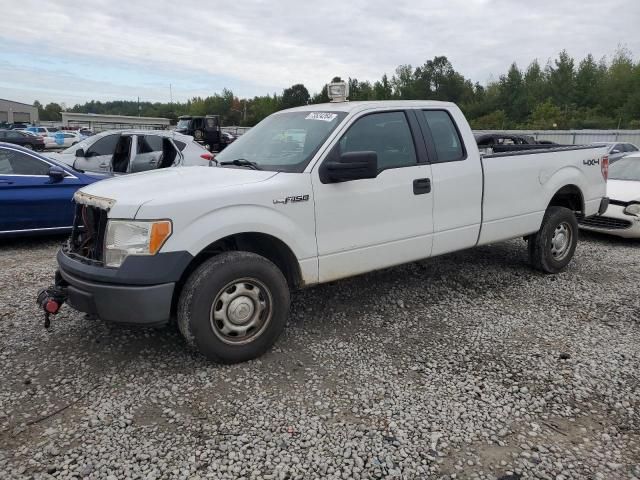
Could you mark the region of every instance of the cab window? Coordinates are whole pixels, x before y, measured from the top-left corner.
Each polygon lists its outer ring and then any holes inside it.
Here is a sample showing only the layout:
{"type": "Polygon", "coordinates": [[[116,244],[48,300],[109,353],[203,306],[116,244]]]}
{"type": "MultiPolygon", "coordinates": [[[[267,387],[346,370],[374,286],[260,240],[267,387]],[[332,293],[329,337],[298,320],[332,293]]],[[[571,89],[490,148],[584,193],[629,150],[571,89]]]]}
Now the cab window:
{"type": "MultiPolygon", "coordinates": [[[[466,153],[458,131],[449,113],[443,110],[423,110],[422,112],[427,125],[430,132],[437,156],[437,160],[432,159],[432,162],[446,162],[462,160],[466,158],[466,153]]],[[[513,144],[513,139],[507,143],[513,144]]]]}
{"type": "Polygon", "coordinates": [[[362,151],[373,151],[377,153],[379,170],[402,167],[413,166],[417,164],[417,157],[410,128],[404,112],[381,112],[367,115],[355,121],[339,142],[339,154],[362,151]]]}
{"type": "Polygon", "coordinates": [[[86,156],[94,156],[113,155],[117,144],[120,137],[119,135],[108,135],[108,136],[98,139],[94,144],[90,146],[87,152],[89,155],[86,156]]]}

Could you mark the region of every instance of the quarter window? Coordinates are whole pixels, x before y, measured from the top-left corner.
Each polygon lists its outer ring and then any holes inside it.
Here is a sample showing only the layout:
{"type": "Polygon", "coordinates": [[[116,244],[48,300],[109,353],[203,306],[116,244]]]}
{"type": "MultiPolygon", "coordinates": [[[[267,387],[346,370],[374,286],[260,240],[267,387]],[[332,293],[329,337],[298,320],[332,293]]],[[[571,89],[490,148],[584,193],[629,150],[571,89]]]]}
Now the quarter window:
{"type": "Polygon", "coordinates": [[[363,151],[373,151],[377,153],[379,170],[417,165],[417,160],[413,138],[404,112],[385,112],[367,115],[357,120],[349,129],[339,142],[340,153],[363,151]]]}
{"type": "Polygon", "coordinates": [[[437,162],[445,162],[463,160],[466,156],[461,139],[451,117],[446,111],[440,110],[423,110],[423,115],[431,133],[437,156],[437,162]]]}

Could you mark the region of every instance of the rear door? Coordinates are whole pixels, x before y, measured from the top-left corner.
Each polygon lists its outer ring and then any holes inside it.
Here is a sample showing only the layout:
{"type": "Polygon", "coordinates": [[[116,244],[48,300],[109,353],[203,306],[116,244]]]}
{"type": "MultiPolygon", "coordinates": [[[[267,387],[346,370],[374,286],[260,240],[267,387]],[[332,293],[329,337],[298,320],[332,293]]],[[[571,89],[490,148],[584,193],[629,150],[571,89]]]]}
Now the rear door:
{"type": "Polygon", "coordinates": [[[51,229],[71,226],[73,211],[72,196],[81,183],[76,177],[70,174],[62,180],[57,182],[52,180],[48,174],[51,165],[41,159],[26,153],[8,148],[0,148],[0,231],[9,231],[51,229]]]}
{"type": "Polygon", "coordinates": [[[425,139],[431,165],[433,180],[433,256],[470,247],[476,244],[481,226],[483,181],[482,170],[477,148],[473,148],[475,140],[470,132],[467,137],[468,150],[462,134],[457,124],[466,121],[459,110],[451,111],[444,109],[421,109],[415,111],[425,139]]]}
{"type": "Polygon", "coordinates": [[[163,152],[163,137],[156,135],[137,135],[135,152],[132,156],[130,168],[130,173],[140,172],[150,170],[157,168],[162,158],[163,152]]]}
{"type": "Polygon", "coordinates": [[[416,120],[408,111],[394,110],[363,114],[354,120],[323,161],[328,161],[334,155],[359,151],[373,151],[377,153],[379,173],[376,178],[323,184],[319,174],[320,162],[314,170],[312,177],[316,216],[316,231],[319,262],[319,281],[323,282],[428,257],[431,253],[433,197],[430,190],[431,168],[427,161],[426,152],[416,120]]]}

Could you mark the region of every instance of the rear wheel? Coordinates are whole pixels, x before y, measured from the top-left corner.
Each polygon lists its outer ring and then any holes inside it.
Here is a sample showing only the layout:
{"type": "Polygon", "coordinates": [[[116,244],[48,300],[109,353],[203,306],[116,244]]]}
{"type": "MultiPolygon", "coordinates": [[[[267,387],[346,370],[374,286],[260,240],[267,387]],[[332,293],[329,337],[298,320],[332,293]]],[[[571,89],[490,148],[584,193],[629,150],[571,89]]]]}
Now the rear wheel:
{"type": "Polygon", "coordinates": [[[35,148],[32,145],[27,143],[28,144],[24,144],[23,147],[29,150],[33,150],[35,148]]]}
{"type": "Polygon", "coordinates": [[[289,290],[283,274],[272,262],[261,256],[247,252],[224,252],[206,261],[192,273],[181,292],[178,304],[178,325],[187,342],[211,360],[223,363],[236,363],[256,358],[268,350],[278,338],[285,327],[289,306],[289,290]]]}
{"type": "Polygon", "coordinates": [[[547,209],[540,230],[528,238],[529,259],[533,267],[546,273],[558,273],[567,267],[574,255],[578,239],[578,224],[574,213],[567,208],[554,206],[547,209]]]}

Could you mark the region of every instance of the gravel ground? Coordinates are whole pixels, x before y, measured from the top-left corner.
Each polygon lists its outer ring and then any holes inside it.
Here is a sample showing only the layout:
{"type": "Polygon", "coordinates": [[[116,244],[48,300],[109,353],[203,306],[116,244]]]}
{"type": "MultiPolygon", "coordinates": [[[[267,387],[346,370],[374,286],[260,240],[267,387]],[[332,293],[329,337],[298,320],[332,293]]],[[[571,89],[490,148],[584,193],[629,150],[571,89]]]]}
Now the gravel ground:
{"type": "Polygon", "coordinates": [[[51,283],[58,238],[0,243],[0,478],[108,478],[325,479],[352,478],[607,479],[640,478],[640,243],[586,235],[568,272],[546,277],[527,268],[525,243],[517,240],[378,272],[295,293],[288,330],[272,351],[258,360],[233,366],[214,365],[186,349],[176,329],[138,330],[106,325],[65,308],[46,332],[34,303],[36,289],[51,283]]]}

